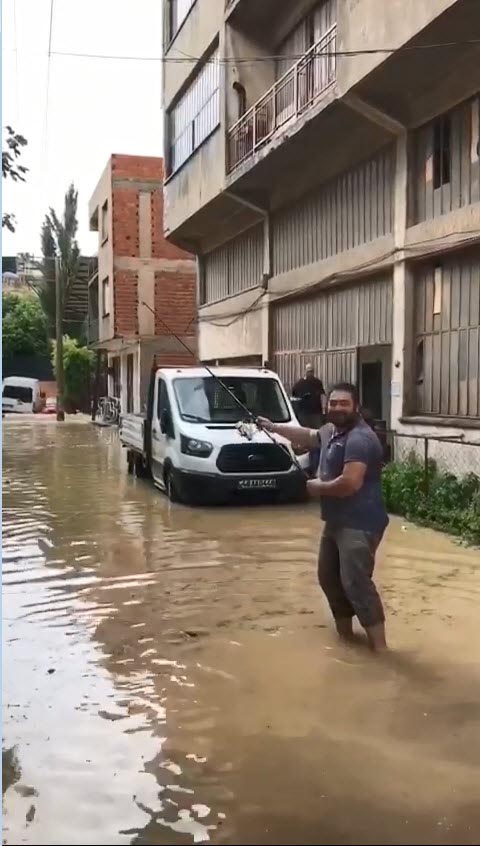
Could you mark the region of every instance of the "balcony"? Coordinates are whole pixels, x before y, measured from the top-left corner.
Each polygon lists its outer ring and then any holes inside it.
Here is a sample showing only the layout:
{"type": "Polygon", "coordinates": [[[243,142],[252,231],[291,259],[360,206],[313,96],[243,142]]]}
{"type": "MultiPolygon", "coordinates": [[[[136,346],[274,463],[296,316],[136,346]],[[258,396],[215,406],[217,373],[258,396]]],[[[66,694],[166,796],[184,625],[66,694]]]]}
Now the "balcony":
{"type": "Polygon", "coordinates": [[[336,79],[336,25],[334,25],[249,109],[230,129],[227,134],[228,156],[228,173],[231,173],[273,138],[277,131],[300,117],[333,85],[336,79]]]}

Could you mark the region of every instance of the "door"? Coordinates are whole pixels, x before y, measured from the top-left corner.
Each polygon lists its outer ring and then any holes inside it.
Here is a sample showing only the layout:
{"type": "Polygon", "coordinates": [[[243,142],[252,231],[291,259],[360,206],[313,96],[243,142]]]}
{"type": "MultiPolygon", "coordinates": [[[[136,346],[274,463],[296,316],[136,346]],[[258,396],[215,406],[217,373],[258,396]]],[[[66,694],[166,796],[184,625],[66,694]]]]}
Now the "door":
{"type": "Polygon", "coordinates": [[[134,358],[133,354],[128,354],[126,364],[126,406],[127,414],[133,413],[134,407],[133,396],[134,384],[134,358]]]}
{"type": "Polygon", "coordinates": [[[151,435],[152,441],[152,474],[155,482],[162,487],[164,486],[164,466],[168,443],[174,433],[171,429],[169,435],[161,430],[161,422],[163,412],[167,412],[173,427],[170,401],[169,400],[167,386],[163,379],[157,379],[155,388],[151,435]]]}
{"type": "Polygon", "coordinates": [[[375,420],[383,420],[382,396],[383,390],[383,366],[382,361],[375,361],[371,362],[364,362],[361,366],[361,388],[362,406],[368,409],[375,420]]]}

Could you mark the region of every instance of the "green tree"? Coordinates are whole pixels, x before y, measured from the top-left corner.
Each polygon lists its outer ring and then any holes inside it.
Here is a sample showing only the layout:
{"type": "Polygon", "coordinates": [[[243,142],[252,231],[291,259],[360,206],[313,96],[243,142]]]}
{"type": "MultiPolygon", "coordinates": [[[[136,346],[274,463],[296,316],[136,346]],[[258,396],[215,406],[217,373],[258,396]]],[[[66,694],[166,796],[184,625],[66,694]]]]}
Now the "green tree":
{"type": "MultiPolygon", "coordinates": [[[[2,152],[2,178],[11,178],[14,182],[25,181],[25,175],[29,169],[17,162],[21,155],[22,149],[28,142],[23,136],[15,132],[8,124],[5,128],[5,135],[2,152]]],[[[16,220],[14,215],[10,213],[2,213],[2,228],[6,227],[11,232],[15,231],[16,220]]]]}
{"type": "MultiPolygon", "coordinates": [[[[66,407],[73,411],[79,408],[88,409],[91,382],[95,357],[93,352],[86,347],[80,345],[77,339],[64,336],[63,341],[63,363],[65,382],[64,398],[66,407]]],[[[54,369],[56,373],[56,344],[53,344],[52,361],[54,369]]]]}
{"type": "Polygon", "coordinates": [[[2,352],[3,358],[10,358],[15,355],[48,355],[49,349],[46,318],[40,304],[35,297],[11,292],[2,294],[2,352]]]}
{"type": "Polygon", "coordinates": [[[80,265],[80,251],[76,237],[78,226],[77,214],[78,202],[78,193],[71,183],[65,197],[63,214],[60,219],[52,207],[45,217],[41,231],[41,244],[42,260],[34,264],[35,268],[41,272],[41,281],[32,285],[39,299],[47,319],[49,335],[53,340],[56,336],[56,274],[58,271],[61,293],[62,324],[64,333],[72,337],[83,338],[83,325],[66,323],[63,316],[70,299],[73,286],[78,276],[80,265]]]}

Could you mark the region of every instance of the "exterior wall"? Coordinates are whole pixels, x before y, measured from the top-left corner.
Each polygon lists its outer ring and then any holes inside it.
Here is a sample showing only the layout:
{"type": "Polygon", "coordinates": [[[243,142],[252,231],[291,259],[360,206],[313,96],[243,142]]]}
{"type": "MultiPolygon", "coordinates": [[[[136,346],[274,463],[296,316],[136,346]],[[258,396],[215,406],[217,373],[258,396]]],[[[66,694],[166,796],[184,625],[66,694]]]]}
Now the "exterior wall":
{"type": "Polygon", "coordinates": [[[113,253],[112,220],[111,210],[112,206],[112,186],[111,163],[110,159],[97,185],[89,203],[89,212],[90,228],[99,233],[97,261],[98,261],[98,306],[99,310],[98,317],[99,322],[98,329],[99,341],[104,342],[114,337],[113,313],[113,253]],[[108,307],[109,316],[104,316],[104,312],[102,296],[102,281],[109,278],[110,292],[110,303],[108,307]],[[106,202],[108,210],[106,238],[102,236],[101,225],[101,218],[102,208],[106,202]]]}
{"type": "Polygon", "coordinates": [[[337,66],[337,83],[340,96],[344,95],[357,83],[388,59],[385,54],[375,52],[379,45],[386,45],[396,50],[406,43],[436,18],[454,4],[457,0],[430,0],[426,3],[414,0],[343,0],[338,5],[338,35],[337,48],[338,52],[373,51],[356,56],[340,57],[337,66]]]}
{"type": "Polygon", "coordinates": [[[300,300],[287,301],[274,307],[272,313],[272,356],[275,368],[284,382],[290,387],[301,373],[308,362],[314,363],[316,371],[327,385],[339,380],[358,381],[357,348],[391,344],[393,331],[392,320],[392,280],[387,276],[300,300]]]}
{"type": "Polygon", "coordinates": [[[261,222],[236,238],[203,257],[203,276],[201,290],[201,303],[209,303],[229,297],[260,284],[263,276],[264,258],[264,226],[261,222]]]}
{"type": "Polygon", "coordinates": [[[247,356],[258,356],[264,361],[269,359],[269,310],[268,295],[260,294],[255,290],[248,290],[235,297],[208,306],[199,312],[199,358],[203,361],[241,359],[247,356]]]}
{"type": "Polygon", "coordinates": [[[421,264],[415,271],[415,338],[417,363],[416,372],[416,395],[415,412],[421,414],[435,414],[447,417],[480,418],[480,245],[469,251],[454,253],[431,262],[421,264]]]}
{"type": "MultiPolygon", "coordinates": [[[[161,158],[113,155],[89,204],[92,225],[99,230],[99,313],[102,313],[102,279],[108,276],[110,283],[111,311],[108,321],[109,333],[100,334],[98,348],[105,348],[112,357],[121,356],[121,368],[122,410],[126,405],[126,356],[134,349],[136,358],[135,383],[141,384],[143,364],[139,344],[146,344],[148,350],[183,359],[183,350],[171,332],[180,334],[196,354],[196,263],[191,255],[165,239],[163,228],[163,162],[161,158]],[[107,238],[102,239],[100,214],[105,198],[108,198],[109,226],[107,238]]],[[[135,407],[139,406],[141,387],[135,401],[135,407]]]]}
{"type": "Polygon", "coordinates": [[[430,219],[439,217],[457,209],[480,201],[480,96],[478,95],[431,122],[415,132],[412,168],[412,195],[411,222],[415,224],[430,219]]]}
{"type": "Polygon", "coordinates": [[[273,274],[281,274],[357,247],[391,233],[393,224],[394,155],[392,147],[336,178],[292,207],[281,210],[273,216],[273,274]]]}
{"type": "MultiPolygon", "coordinates": [[[[422,311],[417,307],[418,289],[429,290],[431,278],[421,281],[417,262],[450,265],[456,250],[480,244],[479,102],[467,56],[440,59],[420,53],[389,55],[375,52],[380,44],[398,48],[419,36],[425,43],[446,40],[452,23],[465,28],[473,21],[472,7],[456,0],[342,0],[337,4],[337,52],[373,51],[336,58],[336,81],[323,101],[300,113],[261,143],[258,153],[226,178],[224,131],[237,121],[238,98],[232,87],[235,81],[245,86],[247,108],[258,101],[285,67],[268,60],[301,15],[313,8],[313,2],[270,3],[272,23],[267,32],[248,22],[239,2],[231,13],[232,25],[219,25],[220,54],[229,58],[223,70],[225,119],[218,142],[214,135],[167,186],[169,236],[187,238],[189,230],[202,259],[199,347],[202,360],[241,360],[251,355],[272,360],[287,384],[297,378],[307,360],[313,361],[327,383],[341,377],[357,380],[362,362],[383,361],[382,403],[391,427],[399,431],[475,436],[474,427],[480,423],[476,377],[478,370],[478,323],[454,326],[448,341],[450,379],[465,361],[461,354],[467,349],[467,389],[458,387],[458,409],[478,405],[469,418],[452,416],[454,407],[440,404],[434,417],[418,402],[415,372],[416,328],[422,311]],[[451,126],[451,172],[448,188],[433,188],[433,116],[453,107],[451,126]],[[267,225],[258,225],[258,247],[241,252],[259,217],[252,205],[249,223],[244,212],[225,214],[227,190],[268,210],[267,225]],[[365,308],[358,299],[345,299],[344,291],[371,290],[374,280],[388,281],[388,311],[373,302],[365,308]],[[369,316],[364,334],[352,331],[352,323],[358,326],[361,311],[369,316]],[[325,323],[320,303],[332,302],[330,323],[325,323]],[[409,81],[402,91],[400,67],[410,71],[409,81]],[[238,60],[255,56],[265,59],[254,64],[238,60]],[[258,282],[268,280],[267,292],[258,282]]],[[[424,326],[420,336],[429,337],[432,380],[442,380],[442,345],[424,326]]],[[[476,307],[476,283],[471,262],[468,280],[469,312],[476,307]]],[[[261,2],[248,7],[255,22],[262,16],[261,2]]],[[[201,55],[199,48],[192,41],[190,55],[201,55]]]]}
{"type": "MultiPolygon", "coordinates": [[[[188,56],[201,57],[209,49],[222,28],[225,8],[225,0],[196,0],[177,35],[164,51],[166,56],[188,56]]],[[[166,109],[168,109],[178,94],[186,85],[192,74],[192,62],[172,62],[165,65],[163,77],[163,101],[166,109]]]]}
{"type": "Polygon", "coordinates": [[[181,168],[169,178],[165,186],[165,233],[167,237],[180,227],[182,223],[201,207],[208,204],[224,190],[225,184],[225,138],[219,127],[193,154],[181,168]]]}

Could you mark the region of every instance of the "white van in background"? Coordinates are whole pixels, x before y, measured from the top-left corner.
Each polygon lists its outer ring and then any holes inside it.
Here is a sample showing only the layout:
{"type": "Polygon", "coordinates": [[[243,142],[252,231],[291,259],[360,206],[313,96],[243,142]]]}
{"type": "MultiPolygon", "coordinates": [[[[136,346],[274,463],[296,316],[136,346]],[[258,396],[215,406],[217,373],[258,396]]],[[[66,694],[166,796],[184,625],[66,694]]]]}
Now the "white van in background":
{"type": "Polygon", "coordinates": [[[43,397],[40,388],[40,383],[38,379],[12,376],[4,379],[2,385],[2,413],[32,413],[41,411],[43,402],[43,397]]]}

